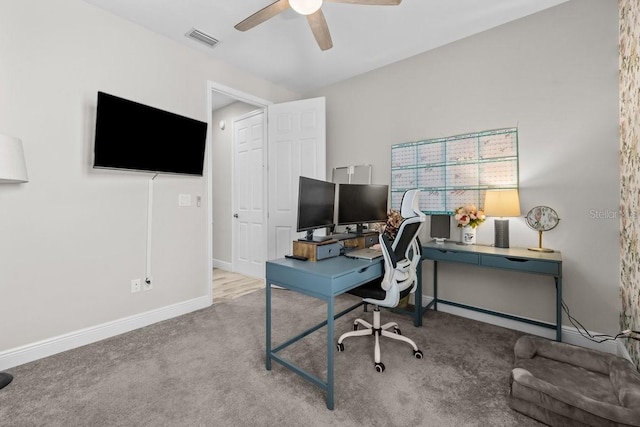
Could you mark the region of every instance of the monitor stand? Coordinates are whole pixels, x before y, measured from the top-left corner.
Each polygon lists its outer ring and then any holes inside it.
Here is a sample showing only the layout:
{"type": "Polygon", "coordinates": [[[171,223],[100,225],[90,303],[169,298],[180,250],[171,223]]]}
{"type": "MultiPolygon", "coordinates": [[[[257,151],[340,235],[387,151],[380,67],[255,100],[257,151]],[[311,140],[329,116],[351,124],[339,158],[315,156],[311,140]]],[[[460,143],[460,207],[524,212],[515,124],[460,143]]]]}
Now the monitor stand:
{"type": "Polygon", "coordinates": [[[299,238],[298,241],[304,242],[308,242],[321,243],[329,240],[333,240],[331,236],[314,236],[313,233],[314,230],[307,230],[305,238],[299,238]]]}

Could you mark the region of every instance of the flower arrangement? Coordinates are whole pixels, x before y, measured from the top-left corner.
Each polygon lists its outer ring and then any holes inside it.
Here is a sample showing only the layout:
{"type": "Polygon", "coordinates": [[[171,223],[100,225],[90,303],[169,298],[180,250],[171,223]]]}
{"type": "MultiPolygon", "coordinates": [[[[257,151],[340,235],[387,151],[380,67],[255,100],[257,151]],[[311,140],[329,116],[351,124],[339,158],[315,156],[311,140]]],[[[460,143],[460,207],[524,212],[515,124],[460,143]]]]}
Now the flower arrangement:
{"type": "Polygon", "coordinates": [[[458,224],[457,226],[461,228],[461,227],[470,226],[474,228],[478,227],[486,218],[483,209],[477,209],[475,205],[468,205],[459,207],[455,211],[455,218],[458,224]]]}
{"type": "Polygon", "coordinates": [[[382,225],[381,229],[383,233],[384,233],[388,236],[390,240],[394,239],[401,224],[403,220],[402,216],[401,216],[399,211],[393,209],[388,211],[386,223],[382,225]]]}

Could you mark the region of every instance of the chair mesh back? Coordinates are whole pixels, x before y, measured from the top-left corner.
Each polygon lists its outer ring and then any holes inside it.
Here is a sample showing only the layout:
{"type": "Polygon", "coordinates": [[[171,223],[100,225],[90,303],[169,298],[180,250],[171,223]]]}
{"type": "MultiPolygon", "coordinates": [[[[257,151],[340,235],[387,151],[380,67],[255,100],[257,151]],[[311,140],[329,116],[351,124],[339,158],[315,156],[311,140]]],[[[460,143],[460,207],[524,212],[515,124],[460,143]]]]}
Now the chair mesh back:
{"type": "Polygon", "coordinates": [[[394,252],[395,256],[398,261],[405,259],[407,250],[412,241],[415,237],[422,223],[417,221],[413,222],[405,221],[409,223],[401,224],[400,230],[394,241],[394,252]]]}

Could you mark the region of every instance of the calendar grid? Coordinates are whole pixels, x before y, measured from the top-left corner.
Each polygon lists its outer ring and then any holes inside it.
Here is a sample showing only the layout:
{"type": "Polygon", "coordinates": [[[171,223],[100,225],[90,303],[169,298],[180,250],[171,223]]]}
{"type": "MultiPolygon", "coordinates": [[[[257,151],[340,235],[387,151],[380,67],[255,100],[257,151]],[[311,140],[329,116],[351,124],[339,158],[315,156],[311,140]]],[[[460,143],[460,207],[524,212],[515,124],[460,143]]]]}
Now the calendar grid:
{"type": "Polygon", "coordinates": [[[481,208],[487,189],[499,189],[518,188],[519,183],[518,154],[518,135],[517,128],[505,128],[398,144],[392,146],[391,197],[392,209],[399,209],[402,196],[407,189],[421,188],[420,208],[427,214],[452,214],[459,205],[474,204],[481,208]]]}

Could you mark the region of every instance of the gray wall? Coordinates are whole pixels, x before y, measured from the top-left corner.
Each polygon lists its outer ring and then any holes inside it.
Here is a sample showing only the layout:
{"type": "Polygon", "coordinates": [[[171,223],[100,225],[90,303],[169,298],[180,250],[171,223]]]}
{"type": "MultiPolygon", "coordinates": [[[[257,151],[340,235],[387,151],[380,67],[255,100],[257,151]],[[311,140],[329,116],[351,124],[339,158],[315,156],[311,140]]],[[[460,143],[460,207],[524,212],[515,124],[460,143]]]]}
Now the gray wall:
{"type": "Polygon", "coordinates": [[[287,101],[297,96],[268,82],[218,62],[80,0],[2,0],[0,10],[0,132],[19,137],[23,141],[30,181],[25,184],[0,186],[0,368],[3,352],[36,343],[52,344],[57,338],[126,318],[134,325],[143,313],[205,299],[209,292],[207,241],[207,178],[160,175],[155,181],[152,256],[154,290],[131,294],[130,279],[145,277],[147,191],[150,174],[91,169],[97,94],[100,90],[200,120],[207,121],[207,83],[208,79],[272,101],[287,101]],[[178,194],[192,194],[193,207],[178,207],[178,194]],[[202,207],[196,207],[195,199],[202,196],[202,207]]]}
{"type": "MultiPolygon", "coordinates": [[[[589,329],[607,333],[617,333],[620,302],[618,295],[619,267],[618,194],[618,28],[617,1],[574,0],[556,7],[309,94],[327,97],[328,172],[337,165],[372,163],[374,183],[390,183],[390,148],[391,144],[517,125],[519,132],[521,208],[524,214],[535,205],[549,205],[560,214],[560,226],[544,235],[544,245],[562,251],[564,266],[564,298],[575,316],[589,329]]],[[[547,321],[554,321],[554,281],[541,277],[442,265],[441,296],[459,301],[547,321]]],[[[511,246],[537,246],[537,233],[529,229],[521,217],[510,220],[511,246]]],[[[478,243],[493,243],[493,225],[490,219],[478,229],[478,243]]],[[[432,265],[424,265],[424,277],[430,278],[432,265]]],[[[425,294],[433,293],[429,286],[425,294]]]]}

